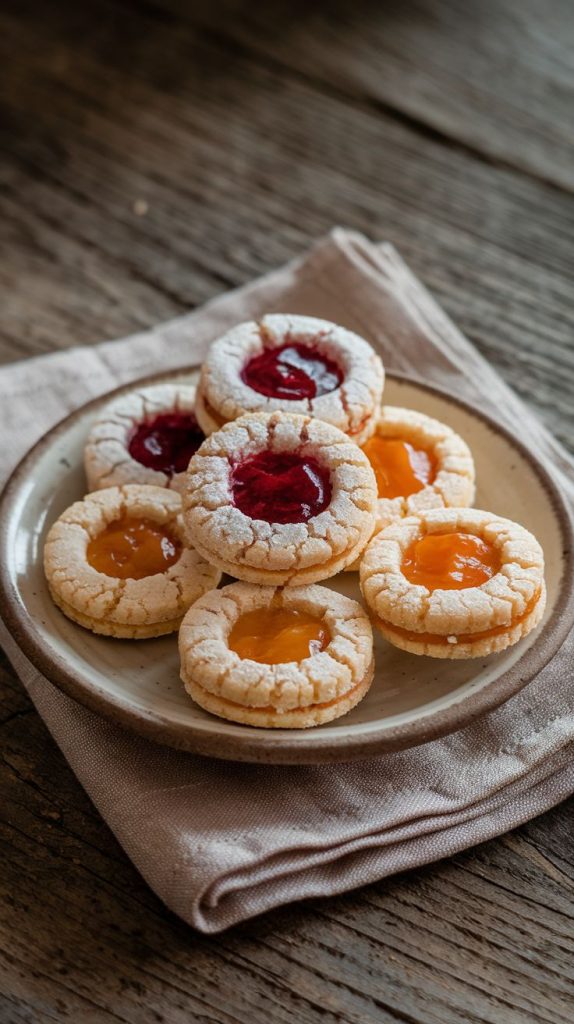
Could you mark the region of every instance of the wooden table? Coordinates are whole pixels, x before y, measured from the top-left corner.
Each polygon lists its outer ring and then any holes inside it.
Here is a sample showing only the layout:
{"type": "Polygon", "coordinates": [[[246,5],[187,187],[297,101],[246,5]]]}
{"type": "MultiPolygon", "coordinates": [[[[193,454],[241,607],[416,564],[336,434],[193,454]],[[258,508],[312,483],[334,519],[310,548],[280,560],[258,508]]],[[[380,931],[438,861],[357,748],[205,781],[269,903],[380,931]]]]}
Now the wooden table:
{"type": "MultiPolygon", "coordinates": [[[[393,242],[477,346],[536,408],[558,436],[574,449],[572,28],[571,0],[450,0],[297,1],[96,0],[78,3],[5,0],[0,15],[0,73],[2,77],[2,305],[0,358],[7,361],[128,333],[171,317],[300,253],[337,221],[393,242]]],[[[215,938],[202,938],[169,914],[141,880],[85,796],[4,659],[0,664],[2,845],[0,951],[0,1020],[5,1024],[37,1024],[44,1021],[224,1024],[448,1024],[570,1022],[574,1019],[574,799],[506,836],[447,861],[337,898],[287,908],[215,938]]]]}

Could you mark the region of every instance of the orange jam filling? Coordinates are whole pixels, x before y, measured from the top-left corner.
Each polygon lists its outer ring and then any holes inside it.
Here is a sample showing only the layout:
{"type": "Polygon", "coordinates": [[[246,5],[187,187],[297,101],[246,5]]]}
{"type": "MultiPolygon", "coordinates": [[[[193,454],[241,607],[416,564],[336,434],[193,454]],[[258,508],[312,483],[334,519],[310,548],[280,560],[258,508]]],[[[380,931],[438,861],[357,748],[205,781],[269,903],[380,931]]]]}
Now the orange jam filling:
{"type": "Polygon", "coordinates": [[[501,563],[499,554],[495,547],[475,535],[459,532],[441,534],[429,534],[413,542],[404,553],[401,568],[402,573],[412,584],[424,586],[431,591],[438,589],[457,590],[481,586],[499,571],[501,563]]]}
{"type": "Polygon", "coordinates": [[[437,466],[436,458],[426,450],[417,448],[408,442],[397,438],[382,437],[376,434],[361,447],[367,456],[375,473],[378,489],[379,498],[388,498],[407,497],[420,491],[435,479],[437,466]]]}
{"type": "MultiPolygon", "coordinates": [[[[542,591],[538,590],[521,615],[515,618],[508,624],[495,627],[476,633],[460,634],[456,636],[457,641],[469,643],[501,635],[522,624],[533,612],[541,596],[542,591]]],[[[450,646],[448,637],[444,635],[425,633],[419,633],[395,626],[382,620],[378,620],[381,627],[387,631],[407,640],[427,644],[439,644],[450,646]]]]}
{"type": "Polygon", "coordinates": [[[162,573],[179,559],[181,552],[181,544],[161,525],[151,520],[124,515],[107,526],[99,535],[89,542],[87,549],[87,561],[97,571],[111,577],[122,579],[138,579],[162,573]]]}
{"type": "Polygon", "coordinates": [[[228,647],[242,658],[268,664],[279,664],[289,662],[298,662],[322,651],[326,648],[331,639],[329,631],[322,620],[306,613],[280,608],[264,608],[242,614],[229,634],[228,647]]]}

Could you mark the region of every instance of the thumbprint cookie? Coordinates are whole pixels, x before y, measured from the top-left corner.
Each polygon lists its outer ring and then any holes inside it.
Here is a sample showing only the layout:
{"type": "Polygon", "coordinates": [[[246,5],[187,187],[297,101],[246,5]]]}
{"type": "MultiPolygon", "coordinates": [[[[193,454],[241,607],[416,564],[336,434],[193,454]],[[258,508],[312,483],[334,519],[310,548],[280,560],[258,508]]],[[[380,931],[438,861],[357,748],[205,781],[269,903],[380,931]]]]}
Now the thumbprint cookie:
{"type": "Polygon", "coordinates": [[[331,322],[306,316],[276,314],[236,326],[213,344],[202,367],[196,407],[199,422],[205,433],[209,434],[246,413],[282,411],[316,417],[332,424],[362,445],[373,431],[383,389],[384,373],[381,359],[363,338],[331,322]]]}
{"type": "Polygon", "coordinates": [[[373,470],[360,448],[338,429],[320,420],[278,412],[271,414],[254,414],[235,420],[207,438],[191,461],[181,493],[187,540],[209,561],[236,578],[254,583],[298,586],[328,578],[354,561],[372,535],[376,516],[377,493],[373,470]]]}
{"type": "Polygon", "coordinates": [[[150,485],[127,485],[96,491],[69,507],[50,528],[44,548],[44,566],[51,597],[67,617],[95,633],[122,638],[144,639],[176,631],[188,607],[203,594],[217,585],[222,574],[185,543],[179,494],[150,485]]]}
{"type": "Polygon", "coordinates": [[[278,728],[306,728],[331,721],[347,713],[364,697],[370,687],[374,670],[372,629],[367,615],[358,603],[327,588],[316,585],[283,589],[235,583],[203,596],[186,614],[179,633],[181,677],[190,696],[204,709],[222,718],[254,726],[278,728]]]}
{"type": "Polygon", "coordinates": [[[361,588],[376,625],[388,641],[405,651],[440,658],[474,658],[501,651],[514,644],[536,627],[542,618],[546,600],[543,551],[535,537],[522,526],[489,512],[472,509],[434,509],[415,517],[407,517],[386,527],[369,543],[360,565],[361,588]]]}
{"type": "Polygon", "coordinates": [[[377,531],[397,519],[436,507],[466,507],[473,503],[475,491],[475,474],[473,458],[467,444],[448,426],[422,413],[398,407],[384,406],[377,421],[374,434],[362,447],[374,470],[378,489],[378,510],[377,531]]]}
{"type": "Polygon", "coordinates": [[[196,393],[195,385],[165,384],[134,391],[120,396],[104,408],[91,428],[85,448],[84,461],[89,491],[124,484],[149,484],[177,490],[190,459],[205,438],[194,413],[196,393]]]}
{"type": "MultiPolygon", "coordinates": [[[[398,519],[436,507],[466,507],[473,503],[475,492],[475,473],[473,460],[470,450],[462,438],[446,425],[422,413],[400,407],[384,406],[381,411],[373,435],[362,447],[374,470],[378,488],[378,506],[375,533],[398,519]]],[[[358,560],[349,566],[349,570],[359,570],[358,560]]]]}

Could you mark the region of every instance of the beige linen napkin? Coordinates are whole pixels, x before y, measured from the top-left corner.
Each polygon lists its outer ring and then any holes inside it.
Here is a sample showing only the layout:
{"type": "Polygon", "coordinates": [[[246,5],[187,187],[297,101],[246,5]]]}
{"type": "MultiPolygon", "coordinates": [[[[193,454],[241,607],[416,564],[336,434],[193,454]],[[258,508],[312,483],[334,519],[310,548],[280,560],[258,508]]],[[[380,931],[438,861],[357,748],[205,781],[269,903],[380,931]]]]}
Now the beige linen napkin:
{"type": "MultiPolygon", "coordinates": [[[[2,627],[0,639],[38,709],[82,784],[146,880],[171,909],[203,932],[215,932],[290,900],[336,893],[448,855],[507,830],[547,809],[574,791],[574,635],[570,637],[552,661],[524,691],[489,716],[443,740],[367,762],[323,767],[263,767],[214,761],[169,750],[129,734],[78,705],[58,691],[32,667],[2,627]]],[[[27,448],[57,420],[86,400],[140,375],[196,362],[224,327],[267,311],[297,312],[327,317],[358,331],[379,348],[389,369],[405,370],[454,389],[505,421],[544,456],[574,504],[574,462],[461,335],[389,245],[375,246],[360,236],[337,229],[299,261],[174,322],[125,340],[34,359],[0,369],[0,479],[27,448]]]]}

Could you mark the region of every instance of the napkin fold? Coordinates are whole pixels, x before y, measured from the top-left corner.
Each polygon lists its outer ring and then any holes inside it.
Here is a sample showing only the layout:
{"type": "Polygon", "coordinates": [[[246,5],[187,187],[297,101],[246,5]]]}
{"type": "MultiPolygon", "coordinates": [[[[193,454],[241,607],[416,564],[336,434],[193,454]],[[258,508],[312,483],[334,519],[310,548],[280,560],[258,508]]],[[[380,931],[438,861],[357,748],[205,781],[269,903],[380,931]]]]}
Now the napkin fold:
{"type": "MultiPolygon", "coordinates": [[[[80,706],[51,685],[30,663],[0,623],[0,641],[47,726],[87,792],[147,882],[173,911],[204,933],[217,932],[278,905],[301,898],[334,894],[452,854],[503,832],[539,814],[574,791],[574,634],[532,683],[502,707],[447,738],[366,762],[345,765],[274,767],[221,762],[171,750],[135,736],[80,706]]],[[[32,443],[64,415],[91,398],[145,374],[200,362],[212,340],[232,324],[270,312],[298,312],[334,320],[364,335],[380,351],[389,370],[401,370],[455,390],[515,430],[542,456],[574,506],[574,461],[460,333],[389,244],[375,245],[360,235],[337,228],[303,258],[188,315],[127,339],[31,359],[0,369],[0,482],[32,443]]]]}

